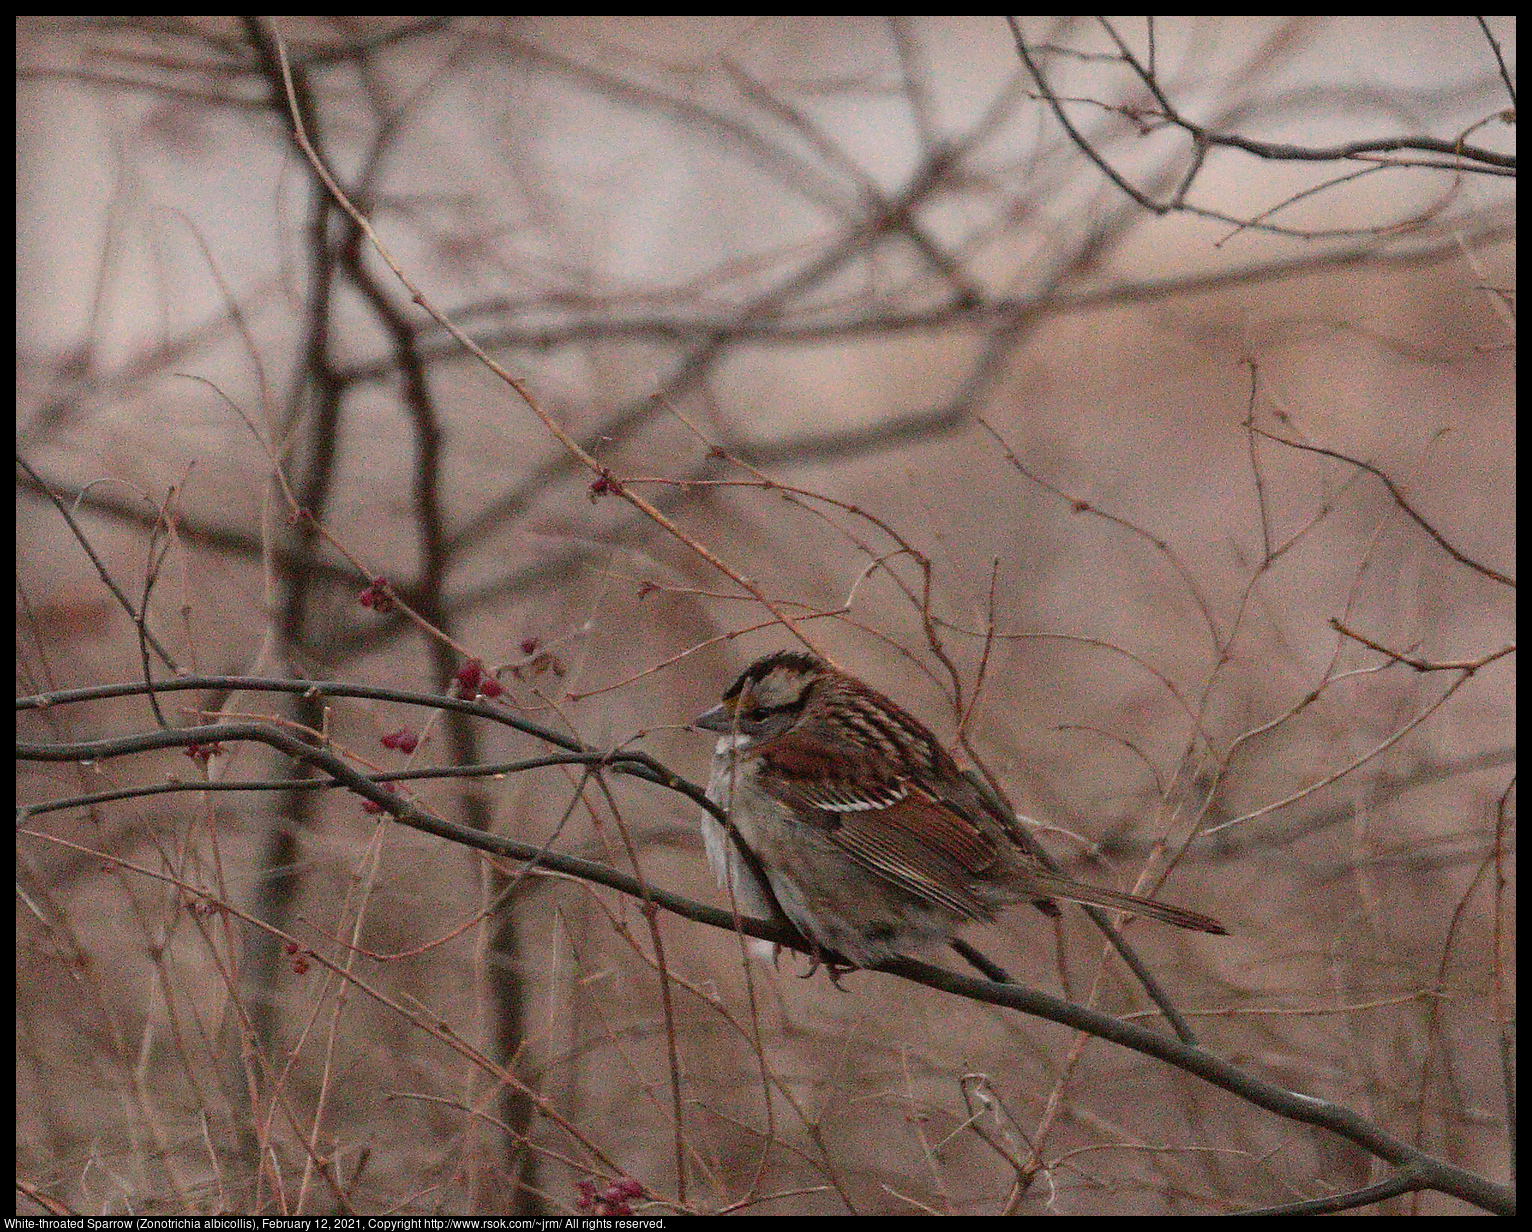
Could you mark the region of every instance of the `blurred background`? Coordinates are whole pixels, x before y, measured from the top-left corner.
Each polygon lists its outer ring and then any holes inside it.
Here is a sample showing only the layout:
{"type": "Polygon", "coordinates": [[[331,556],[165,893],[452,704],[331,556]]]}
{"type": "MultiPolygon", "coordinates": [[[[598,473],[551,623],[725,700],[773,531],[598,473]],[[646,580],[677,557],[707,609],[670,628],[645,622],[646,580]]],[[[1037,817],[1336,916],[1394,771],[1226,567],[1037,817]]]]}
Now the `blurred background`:
{"type": "MultiPolygon", "coordinates": [[[[1508,1164],[1501,1050],[1512,1011],[1513,625],[1514,22],[1495,18],[600,18],[157,18],[23,19],[18,26],[18,694],[201,673],[340,680],[441,695],[468,658],[498,672],[503,706],[596,748],[637,748],[703,783],[711,741],[684,729],[755,655],[805,639],[909,708],[999,782],[1073,876],[1162,896],[1223,919],[1229,939],[1128,930],[1210,1051],[1271,1081],[1349,1105],[1390,1133],[1499,1182],[1508,1164]],[[295,110],[315,150],[421,294],[510,371],[606,474],[575,460],[522,399],[425,313],[322,185],[294,139],[295,110]],[[381,577],[423,620],[357,601],[381,577]],[[621,495],[642,495],[683,532],[669,534],[621,495]]],[[[567,878],[540,877],[366,813],[356,796],[294,784],[292,764],[245,743],[201,761],[175,750],[85,765],[22,763],[24,823],[18,838],[18,1209],[89,1213],[260,1212],[1214,1213],[1350,1190],[1383,1176],[1379,1161],[1335,1136],[1288,1123],[1137,1054],[872,972],[833,985],[787,954],[776,967],[728,933],[660,915],[663,956],[634,901],[567,878]],[[83,796],[203,777],[270,786],[98,801],[83,796]]],[[[716,904],[689,801],[651,785],[564,767],[404,785],[444,818],[642,873],[653,884],[716,904]]],[[[209,690],[159,696],[168,725],[251,716],[323,733],[363,769],[502,764],[549,751],[531,736],[402,704],[209,690]]],[[[1025,983],[1155,1023],[1152,1007],[1083,916],[1017,911],[968,937],[1025,983]]],[[[154,730],[142,697],[22,712],[24,740],[64,742],[154,730]]],[[[1429,1193],[1391,1201],[1394,1213],[1465,1209],[1429,1193]]]]}

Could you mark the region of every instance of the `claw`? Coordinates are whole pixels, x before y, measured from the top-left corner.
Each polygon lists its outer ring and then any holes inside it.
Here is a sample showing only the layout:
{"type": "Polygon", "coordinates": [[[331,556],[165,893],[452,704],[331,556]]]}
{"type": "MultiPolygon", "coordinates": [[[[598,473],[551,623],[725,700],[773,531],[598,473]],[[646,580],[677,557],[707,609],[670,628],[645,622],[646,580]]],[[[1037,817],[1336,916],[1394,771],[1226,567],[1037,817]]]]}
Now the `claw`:
{"type": "Polygon", "coordinates": [[[817,942],[811,937],[804,937],[808,944],[808,952],[811,963],[809,970],[798,978],[811,979],[821,967],[825,969],[835,987],[842,991],[846,991],[839,978],[843,975],[857,969],[856,965],[846,962],[838,957],[827,957],[817,942]]]}

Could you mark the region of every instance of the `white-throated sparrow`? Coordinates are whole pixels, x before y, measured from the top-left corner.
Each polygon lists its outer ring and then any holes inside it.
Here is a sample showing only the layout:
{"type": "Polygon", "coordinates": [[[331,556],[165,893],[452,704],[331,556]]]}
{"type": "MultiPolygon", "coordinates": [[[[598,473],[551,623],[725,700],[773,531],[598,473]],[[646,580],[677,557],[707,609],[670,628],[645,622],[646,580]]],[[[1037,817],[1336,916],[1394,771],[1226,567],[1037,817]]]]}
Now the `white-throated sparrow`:
{"type": "Polygon", "coordinates": [[[744,854],[719,821],[705,814],[701,824],[709,862],[744,914],[771,917],[773,898],[806,938],[861,967],[951,940],[965,922],[991,919],[1008,904],[1030,900],[1050,915],[1059,914],[1053,898],[1119,909],[1188,929],[1224,934],[1223,925],[1206,915],[1121,892],[1086,885],[1046,868],[1018,823],[991,805],[925,726],[879,692],[807,653],[779,652],[758,659],[742,672],[716,706],[694,720],[695,727],[719,733],[706,794],[727,810],[744,854]]]}

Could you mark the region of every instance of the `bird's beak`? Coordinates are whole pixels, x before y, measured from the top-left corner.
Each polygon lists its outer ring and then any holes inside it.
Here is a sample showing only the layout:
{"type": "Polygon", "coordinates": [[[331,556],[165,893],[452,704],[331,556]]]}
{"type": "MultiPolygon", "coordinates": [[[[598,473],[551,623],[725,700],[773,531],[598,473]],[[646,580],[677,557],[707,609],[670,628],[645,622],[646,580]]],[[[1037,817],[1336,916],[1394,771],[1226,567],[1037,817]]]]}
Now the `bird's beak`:
{"type": "Polygon", "coordinates": [[[728,734],[734,730],[736,721],[734,702],[723,702],[698,716],[690,724],[694,728],[728,734]]]}

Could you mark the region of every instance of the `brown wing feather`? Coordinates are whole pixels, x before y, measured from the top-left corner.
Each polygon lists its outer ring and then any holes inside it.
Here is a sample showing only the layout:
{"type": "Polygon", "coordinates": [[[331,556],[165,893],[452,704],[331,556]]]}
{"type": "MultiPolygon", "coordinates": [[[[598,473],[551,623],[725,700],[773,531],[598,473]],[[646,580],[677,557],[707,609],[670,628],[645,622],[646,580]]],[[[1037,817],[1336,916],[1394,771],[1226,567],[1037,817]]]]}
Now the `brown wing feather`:
{"type": "MultiPolygon", "coordinates": [[[[995,837],[907,777],[894,773],[888,760],[873,751],[827,750],[821,742],[790,732],[763,745],[758,752],[771,779],[772,790],[806,822],[823,827],[859,859],[871,864],[873,852],[901,852],[899,859],[912,870],[912,880],[923,881],[945,874],[946,881],[984,875],[997,860],[995,837]]],[[[892,866],[878,868],[887,875],[892,866]]]]}
{"type": "Polygon", "coordinates": [[[994,906],[985,904],[968,889],[967,878],[919,838],[897,826],[887,825],[880,814],[860,813],[852,816],[831,832],[831,837],[849,858],[912,896],[940,906],[956,915],[971,918],[989,918],[994,906]]]}

